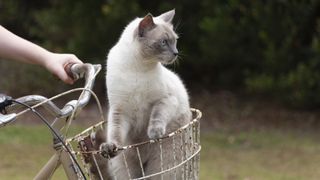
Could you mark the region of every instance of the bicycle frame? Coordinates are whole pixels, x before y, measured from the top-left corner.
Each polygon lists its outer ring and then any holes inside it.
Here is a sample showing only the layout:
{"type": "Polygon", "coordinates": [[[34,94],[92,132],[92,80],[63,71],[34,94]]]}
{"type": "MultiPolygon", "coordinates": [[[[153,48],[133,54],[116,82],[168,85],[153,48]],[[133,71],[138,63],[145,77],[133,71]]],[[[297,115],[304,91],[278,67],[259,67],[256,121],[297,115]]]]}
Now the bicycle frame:
{"type": "MultiPolygon", "coordinates": [[[[69,180],[76,180],[81,178],[82,176],[79,172],[78,168],[74,163],[72,159],[68,153],[63,147],[60,141],[53,135],[54,136],[53,141],[53,147],[55,151],[55,153],[50,159],[38,173],[34,179],[39,180],[46,179],[50,179],[51,177],[59,166],[62,165],[65,172],[69,180]]],[[[64,126],[64,122],[67,122],[68,118],[58,118],[53,122],[52,127],[58,132],[57,130],[62,128],[64,126]]]]}
{"type": "MultiPolygon", "coordinates": [[[[69,67],[74,79],[78,79],[84,77],[85,79],[85,85],[81,94],[78,100],[72,100],[67,103],[62,109],[58,108],[51,100],[54,98],[49,99],[45,97],[37,95],[31,95],[16,99],[16,101],[24,103],[34,107],[42,106],[52,114],[56,117],[51,125],[61,138],[63,137],[62,128],[68,129],[75,114],[82,108],[87,105],[90,99],[95,78],[96,74],[101,70],[101,65],[81,64],[75,64],[69,67]]],[[[50,179],[54,173],[57,168],[62,165],[68,179],[73,180],[84,179],[78,168],[70,155],[56,136],[52,132],[53,138],[53,148],[55,151],[54,155],[49,160],[38,173],[34,179],[40,180],[41,179],[50,179]]],[[[5,125],[15,120],[17,116],[19,116],[28,111],[28,109],[16,114],[14,113],[0,116],[0,127],[5,125]]],[[[8,112],[21,108],[21,105],[16,104],[7,108],[8,112]]],[[[67,138],[63,138],[65,143],[67,138]]]]}

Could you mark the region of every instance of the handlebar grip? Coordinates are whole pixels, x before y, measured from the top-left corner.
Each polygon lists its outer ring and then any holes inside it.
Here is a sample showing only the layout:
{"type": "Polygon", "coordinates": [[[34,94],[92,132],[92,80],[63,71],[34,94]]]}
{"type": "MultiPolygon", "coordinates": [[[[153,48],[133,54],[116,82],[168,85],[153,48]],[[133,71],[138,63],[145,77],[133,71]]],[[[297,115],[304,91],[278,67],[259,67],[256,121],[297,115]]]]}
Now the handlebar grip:
{"type": "Polygon", "coordinates": [[[77,63],[69,63],[64,66],[64,70],[65,70],[68,76],[74,80],[77,80],[79,77],[75,74],[72,72],[72,66],[76,64],[77,63]]]}

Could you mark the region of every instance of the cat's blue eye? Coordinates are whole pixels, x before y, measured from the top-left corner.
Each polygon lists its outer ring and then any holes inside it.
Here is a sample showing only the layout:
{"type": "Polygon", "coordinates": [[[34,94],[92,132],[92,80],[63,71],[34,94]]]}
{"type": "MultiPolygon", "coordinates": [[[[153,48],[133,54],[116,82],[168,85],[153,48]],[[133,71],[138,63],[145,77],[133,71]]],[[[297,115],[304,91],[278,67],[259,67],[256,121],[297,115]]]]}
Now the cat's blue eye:
{"type": "Polygon", "coordinates": [[[165,39],[161,40],[161,44],[162,46],[166,46],[167,45],[167,41],[168,40],[165,39]]]}

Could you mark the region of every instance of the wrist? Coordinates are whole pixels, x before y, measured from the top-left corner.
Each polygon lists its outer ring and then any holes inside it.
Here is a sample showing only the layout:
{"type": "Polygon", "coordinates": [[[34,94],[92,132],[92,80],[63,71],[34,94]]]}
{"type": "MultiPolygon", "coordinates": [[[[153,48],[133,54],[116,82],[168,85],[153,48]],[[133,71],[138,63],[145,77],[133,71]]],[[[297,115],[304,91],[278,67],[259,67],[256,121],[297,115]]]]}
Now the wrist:
{"type": "Polygon", "coordinates": [[[50,64],[52,63],[52,59],[54,59],[53,57],[54,55],[55,54],[49,51],[45,50],[40,56],[39,59],[39,63],[38,61],[39,65],[40,65],[44,67],[49,70],[50,70],[50,64]]]}

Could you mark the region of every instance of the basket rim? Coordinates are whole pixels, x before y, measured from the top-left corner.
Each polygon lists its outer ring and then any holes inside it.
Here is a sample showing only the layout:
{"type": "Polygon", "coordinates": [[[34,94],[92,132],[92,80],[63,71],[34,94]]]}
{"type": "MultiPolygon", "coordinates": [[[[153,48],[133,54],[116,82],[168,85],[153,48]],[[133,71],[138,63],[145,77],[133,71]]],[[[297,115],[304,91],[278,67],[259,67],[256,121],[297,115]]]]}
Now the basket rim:
{"type": "MultiPolygon", "coordinates": [[[[184,130],[196,123],[200,120],[202,116],[202,112],[198,109],[194,108],[190,108],[191,112],[194,113],[194,117],[190,122],[186,124],[174,131],[162,137],[155,139],[149,139],[149,140],[138,143],[133,144],[120,147],[117,147],[116,151],[120,151],[129,149],[141,146],[146,144],[150,144],[158,142],[171,137],[175,135],[179,134],[184,130]]],[[[98,128],[103,128],[103,125],[108,122],[106,121],[100,121],[100,122],[84,130],[78,134],[77,134],[74,136],[67,139],[66,142],[69,143],[73,141],[77,141],[78,142],[82,141],[84,137],[88,136],[98,128]]],[[[97,151],[83,152],[78,151],[78,153],[86,153],[84,154],[91,153],[96,154],[101,152],[98,149],[97,151]]]]}

